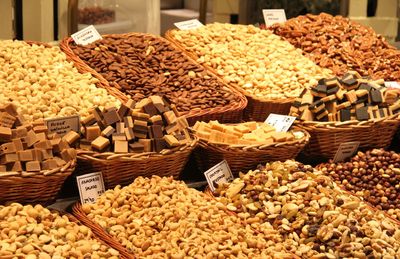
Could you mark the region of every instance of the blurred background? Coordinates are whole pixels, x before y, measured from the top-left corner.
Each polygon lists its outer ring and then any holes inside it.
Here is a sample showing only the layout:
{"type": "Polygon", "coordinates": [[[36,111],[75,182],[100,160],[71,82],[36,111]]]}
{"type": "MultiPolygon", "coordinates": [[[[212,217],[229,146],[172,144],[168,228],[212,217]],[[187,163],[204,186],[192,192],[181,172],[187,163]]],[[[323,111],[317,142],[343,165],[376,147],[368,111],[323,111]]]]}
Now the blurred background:
{"type": "Polygon", "coordinates": [[[399,39],[399,0],[145,0],[9,0],[0,0],[0,39],[13,39],[45,41],[49,42],[59,40],[83,28],[88,25],[93,24],[101,34],[130,32],[132,31],[153,33],[162,35],[167,30],[174,27],[175,22],[193,19],[198,19],[204,23],[219,22],[250,24],[263,24],[262,9],[285,9],[286,15],[288,19],[302,14],[311,13],[317,14],[321,12],[345,16],[351,19],[372,27],[375,31],[384,36],[392,43],[399,39]]]}

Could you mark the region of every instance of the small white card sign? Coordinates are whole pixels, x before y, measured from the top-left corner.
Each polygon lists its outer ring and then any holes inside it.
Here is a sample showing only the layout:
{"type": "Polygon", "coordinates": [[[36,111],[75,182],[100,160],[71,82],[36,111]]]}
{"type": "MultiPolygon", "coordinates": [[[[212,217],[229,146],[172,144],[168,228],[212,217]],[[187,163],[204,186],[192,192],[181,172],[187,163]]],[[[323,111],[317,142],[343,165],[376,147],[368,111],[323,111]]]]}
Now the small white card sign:
{"type": "Polygon", "coordinates": [[[71,35],[76,44],[81,45],[86,45],[98,40],[102,39],[101,35],[99,33],[93,25],[91,25],[71,35]]]}
{"type": "Polygon", "coordinates": [[[93,172],[95,173],[84,174],[86,175],[81,175],[76,177],[80,196],[81,203],[83,204],[90,203],[94,203],[98,197],[104,193],[105,192],[105,188],[103,180],[102,173],[100,172],[93,172]]]}
{"type": "Polygon", "coordinates": [[[266,123],[274,127],[275,127],[276,131],[279,132],[287,132],[293,123],[296,119],[296,117],[283,115],[271,113],[265,121],[265,123],[266,123]]]}
{"type": "Polygon", "coordinates": [[[74,131],[78,133],[80,133],[80,116],[78,115],[74,115],[72,116],[56,118],[46,119],[49,134],[50,133],[57,133],[61,136],[63,136],[69,132],[70,131],[74,131]]]}
{"type": "Polygon", "coordinates": [[[354,155],[357,151],[360,144],[361,143],[357,141],[355,142],[347,142],[341,143],[334,157],[334,162],[339,162],[343,161],[348,158],[354,155]]]}
{"type": "Polygon", "coordinates": [[[216,188],[219,183],[229,182],[233,180],[233,176],[228,164],[226,160],[222,161],[211,168],[204,172],[205,177],[212,192],[214,192],[216,188]]]}
{"type": "Polygon", "coordinates": [[[282,23],[286,21],[286,17],[285,10],[283,9],[264,9],[262,10],[263,14],[265,23],[267,27],[268,27],[276,23],[282,23]]]}
{"type": "Polygon", "coordinates": [[[400,89],[400,82],[392,81],[387,81],[383,83],[386,85],[385,86],[389,88],[395,88],[400,89]]]}
{"type": "Polygon", "coordinates": [[[191,19],[193,20],[190,20],[174,23],[175,26],[181,30],[186,30],[195,29],[204,26],[200,21],[196,19],[191,19]]]}

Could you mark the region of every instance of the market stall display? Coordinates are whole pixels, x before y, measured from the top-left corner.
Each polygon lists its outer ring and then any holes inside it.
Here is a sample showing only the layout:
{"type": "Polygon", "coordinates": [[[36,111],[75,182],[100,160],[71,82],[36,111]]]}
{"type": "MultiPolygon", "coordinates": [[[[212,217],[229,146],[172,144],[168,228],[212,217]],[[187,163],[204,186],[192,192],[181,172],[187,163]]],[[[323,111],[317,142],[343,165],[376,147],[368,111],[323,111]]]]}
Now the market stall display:
{"type": "Polygon", "coordinates": [[[277,132],[275,128],[265,123],[254,122],[248,122],[237,124],[221,124],[215,120],[208,123],[202,122],[197,122],[193,127],[194,133],[199,139],[199,147],[195,152],[195,156],[200,170],[205,171],[223,160],[226,160],[233,174],[236,175],[240,172],[245,172],[269,161],[294,159],[309,141],[309,134],[305,131],[298,128],[294,128],[288,132],[277,132]]]}
{"type": "Polygon", "coordinates": [[[122,258],[118,251],[106,245],[98,239],[88,227],[78,224],[77,220],[67,215],[61,215],[57,212],[53,212],[39,205],[28,205],[24,206],[17,203],[13,203],[7,206],[0,206],[0,227],[1,231],[0,244],[0,258],[21,258],[32,259],[39,258],[43,259],[52,258],[113,258],[111,259],[122,258]]]}
{"type": "Polygon", "coordinates": [[[17,111],[17,106],[13,104],[0,105],[0,203],[13,202],[28,203],[26,202],[45,203],[54,201],[65,179],[74,171],[76,162],[76,153],[75,149],[70,147],[65,137],[61,137],[56,133],[50,134],[46,125],[43,120],[36,121],[32,123],[24,122],[21,115],[17,111]]]}
{"type": "Polygon", "coordinates": [[[285,247],[302,258],[320,257],[331,258],[379,258],[386,257],[394,258],[400,254],[400,231],[398,223],[387,217],[381,212],[373,209],[357,198],[342,191],[334,184],[330,178],[315,170],[310,166],[306,166],[290,160],[283,162],[268,163],[265,168],[244,174],[230,183],[222,183],[216,191],[217,200],[225,205],[227,209],[235,213],[241,218],[248,222],[259,221],[267,222],[283,236],[285,247]]]}
{"type": "Polygon", "coordinates": [[[291,254],[287,253],[282,245],[279,233],[266,225],[263,231],[253,231],[249,225],[243,225],[241,219],[228,213],[215,201],[210,199],[197,190],[189,188],[182,182],[173,180],[171,176],[163,178],[155,176],[151,178],[138,178],[130,185],[120,189],[118,185],[115,189],[106,191],[94,204],[74,205],[74,215],[96,232],[100,232],[102,236],[117,240],[135,257],[160,257],[183,258],[187,256],[209,258],[227,257],[250,258],[294,258],[291,254]]]}
{"type": "Polygon", "coordinates": [[[166,37],[194,57],[199,62],[221,77],[224,81],[242,91],[248,99],[249,104],[245,111],[246,120],[264,121],[270,113],[287,114],[294,99],[299,96],[303,89],[315,85],[318,79],[331,75],[331,71],[321,68],[304,56],[290,44],[267,30],[262,30],[251,25],[238,25],[214,23],[196,29],[186,30],[172,30],[167,33],[166,37]]]}
{"type": "Polygon", "coordinates": [[[349,69],[357,71],[363,76],[371,76],[375,79],[383,78],[387,81],[400,81],[400,51],[386,41],[382,36],[378,34],[371,28],[350,20],[341,16],[332,16],[326,13],[322,13],[318,15],[309,14],[290,19],[284,23],[280,24],[275,24],[269,28],[276,34],[283,37],[296,47],[301,49],[303,53],[322,67],[329,68],[337,75],[344,75],[349,69]]]}
{"type": "Polygon", "coordinates": [[[400,155],[392,151],[386,151],[382,149],[374,149],[366,152],[359,152],[347,162],[334,163],[333,161],[317,166],[321,171],[332,178],[334,181],[347,190],[359,196],[379,209],[388,212],[389,215],[400,220],[400,155]]]}
{"type": "Polygon", "coordinates": [[[178,178],[197,142],[197,138],[191,135],[188,130],[189,125],[185,117],[179,115],[174,104],[169,104],[167,100],[159,96],[151,96],[136,103],[131,99],[119,107],[108,107],[104,109],[95,108],[90,115],[82,120],[83,127],[81,137],[76,133],[76,138],[71,138],[73,143],[79,143],[78,158],[78,172],[83,173],[102,171],[103,178],[106,188],[113,188],[117,185],[128,185],[138,176],[150,176],[154,174],[161,176],[172,176],[178,178]]]}
{"type": "Polygon", "coordinates": [[[95,106],[105,107],[111,105],[119,105],[118,99],[109,95],[100,82],[88,73],[79,73],[72,63],[67,61],[65,54],[57,47],[53,47],[44,43],[3,40],[0,43],[0,103],[4,103],[13,102],[18,106],[18,111],[30,121],[43,118],[59,117],[78,114],[82,116],[87,116],[89,109],[95,106]]]}
{"type": "Polygon", "coordinates": [[[199,65],[179,50],[172,44],[165,39],[149,34],[129,33],[123,34],[103,35],[103,39],[84,46],[74,44],[71,38],[66,38],[61,44],[61,48],[66,54],[82,71],[91,73],[101,77],[110,90],[117,92],[118,97],[124,102],[129,98],[138,101],[151,95],[164,95],[175,105],[180,114],[185,115],[192,125],[197,120],[206,120],[215,119],[227,122],[237,122],[241,120],[242,112],[247,103],[245,97],[199,65]]]}
{"type": "Polygon", "coordinates": [[[360,143],[360,148],[383,148],[389,146],[400,123],[400,95],[398,91],[393,89],[387,89],[384,85],[383,80],[374,80],[362,77],[358,72],[350,71],[342,77],[322,78],[318,83],[310,89],[304,91],[295,101],[290,110],[290,115],[297,117],[298,121],[294,123],[309,132],[311,136],[310,143],[304,150],[304,154],[310,157],[315,156],[321,156],[329,158],[333,158],[341,143],[359,141],[360,143]]]}

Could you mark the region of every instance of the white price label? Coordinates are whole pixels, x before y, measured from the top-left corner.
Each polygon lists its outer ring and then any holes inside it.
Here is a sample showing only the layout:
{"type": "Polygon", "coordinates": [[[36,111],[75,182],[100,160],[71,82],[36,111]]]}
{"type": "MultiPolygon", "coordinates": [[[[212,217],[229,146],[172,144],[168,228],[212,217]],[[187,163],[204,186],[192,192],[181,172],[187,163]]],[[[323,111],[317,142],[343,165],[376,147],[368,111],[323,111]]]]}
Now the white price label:
{"type": "Polygon", "coordinates": [[[94,203],[98,197],[104,193],[105,192],[105,188],[103,180],[102,173],[100,172],[93,172],[95,173],[91,173],[79,176],[76,177],[80,196],[81,203],[83,204],[90,203],[94,203]]]}
{"type": "Polygon", "coordinates": [[[384,82],[385,86],[389,88],[393,88],[400,89],[400,82],[392,81],[386,81],[388,82],[384,82]]]}
{"type": "Polygon", "coordinates": [[[49,134],[50,133],[57,133],[61,136],[63,136],[69,132],[70,131],[74,131],[78,133],[80,133],[80,116],[78,115],[74,115],[72,116],[56,118],[46,119],[49,134]]]}
{"type": "Polygon", "coordinates": [[[187,30],[199,28],[203,26],[204,26],[200,21],[196,19],[191,19],[193,20],[190,20],[174,23],[175,26],[181,30],[187,30]]]}
{"type": "Polygon", "coordinates": [[[217,187],[219,183],[229,182],[233,180],[233,176],[228,164],[226,160],[223,160],[223,161],[217,164],[211,168],[204,172],[205,177],[212,192],[214,192],[217,187]]]}
{"type": "Polygon", "coordinates": [[[81,45],[86,45],[96,41],[102,39],[102,37],[93,25],[91,25],[71,35],[76,44],[81,45]]]}
{"type": "Polygon", "coordinates": [[[265,23],[267,27],[268,27],[276,23],[282,23],[286,21],[286,17],[285,10],[283,9],[264,9],[262,10],[263,14],[265,23]]]}
{"type": "Polygon", "coordinates": [[[356,153],[360,144],[361,143],[357,141],[355,142],[347,142],[341,143],[334,157],[334,162],[339,162],[343,161],[352,156],[356,153]]]}
{"type": "Polygon", "coordinates": [[[265,121],[265,123],[266,123],[272,126],[276,129],[277,132],[287,132],[290,128],[293,123],[296,119],[296,117],[277,114],[275,114],[271,113],[265,121]]]}

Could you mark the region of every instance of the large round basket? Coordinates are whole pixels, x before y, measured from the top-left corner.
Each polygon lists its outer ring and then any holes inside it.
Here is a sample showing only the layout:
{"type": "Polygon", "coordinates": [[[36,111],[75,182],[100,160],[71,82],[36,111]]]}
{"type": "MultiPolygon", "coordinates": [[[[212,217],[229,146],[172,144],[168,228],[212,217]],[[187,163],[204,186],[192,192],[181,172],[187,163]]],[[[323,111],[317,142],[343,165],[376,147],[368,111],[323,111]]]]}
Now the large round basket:
{"type": "MultiPolygon", "coordinates": [[[[245,121],[256,121],[263,122],[267,118],[270,113],[281,114],[287,115],[293,102],[294,102],[295,98],[270,99],[256,96],[251,94],[238,85],[234,83],[227,84],[234,88],[245,96],[247,97],[248,103],[244,111],[243,117],[245,121]]],[[[167,39],[183,52],[194,60],[198,60],[199,57],[195,54],[191,52],[188,52],[186,48],[178,41],[174,38],[173,33],[174,30],[168,30],[165,34],[165,38],[167,39]]],[[[219,77],[214,68],[206,65],[202,64],[204,67],[215,75],[219,77]]]]}
{"type": "MultiPolygon", "coordinates": [[[[232,103],[224,107],[210,108],[198,110],[191,110],[187,112],[182,112],[181,115],[185,115],[190,125],[192,125],[197,121],[204,121],[217,120],[221,122],[240,122],[243,115],[243,111],[247,105],[247,100],[244,95],[236,89],[228,85],[222,80],[207,70],[208,76],[215,77],[219,82],[219,83],[236,95],[239,99],[237,103],[232,103]]],[[[128,101],[128,97],[116,88],[111,86],[105,78],[83,61],[79,56],[75,54],[71,48],[71,45],[74,44],[73,39],[69,37],[64,39],[59,45],[66,55],[68,59],[74,62],[79,71],[83,73],[90,73],[101,81],[102,85],[112,94],[124,102],[128,101]]],[[[102,35],[103,39],[108,37],[113,38],[121,37],[126,38],[132,36],[145,36],[145,35],[165,41],[174,48],[178,49],[174,44],[160,37],[154,35],[142,33],[127,33],[123,34],[114,34],[102,35]]],[[[182,55],[186,56],[189,60],[199,66],[199,64],[184,52],[182,52],[182,55]]]]}
{"type": "Polygon", "coordinates": [[[77,175],[82,174],[96,172],[101,172],[104,180],[105,188],[108,189],[113,188],[118,185],[124,186],[132,183],[135,178],[139,176],[150,177],[153,175],[164,176],[172,176],[176,179],[178,178],[188,160],[190,155],[197,143],[197,138],[194,138],[191,143],[183,146],[172,149],[165,149],[159,153],[136,153],[118,154],[110,152],[100,153],[89,151],[78,150],[78,164],[77,175]]]}
{"type": "MultiPolygon", "coordinates": [[[[31,203],[39,203],[45,205],[52,203],[56,198],[64,182],[68,176],[70,176],[75,169],[76,161],[72,160],[61,167],[51,170],[47,170],[33,173],[29,172],[16,173],[12,176],[5,174],[2,177],[0,173],[0,203],[3,204],[12,202],[16,202],[24,204],[31,203]]],[[[14,172],[7,172],[11,174],[14,172]]]]}
{"type": "Polygon", "coordinates": [[[306,157],[317,157],[327,159],[333,158],[341,144],[347,142],[360,142],[359,149],[385,148],[389,146],[400,124],[400,119],[397,114],[385,118],[359,122],[360,121],[336,122],[317,122],[313,121],[307,122],[295,122],[296,126],[298,126],[309,132],[311,136],[309,144],[304,148],[303,153],[306,157]]]}
{"type": "Polygon", "coordinates": [[[310,136],[306,131],[299,128],[294,127],[292,131],[300,131],[305,135],[302,138],[287,142],[280,142],[264,145],[259,144],[253,145],[230,145],[214,144],[204,140],[199,139],[199,145],[194,154],[198,165],[201,171],[205,171],[223,160],[226,160],[232,172],[235,176],[239,174],[239,172],[246,172],[249,170],[256,169],[257,165],[272,161],[284,161],[288,159],[294,159],[305,146],[309,142],[310,136]]]}

